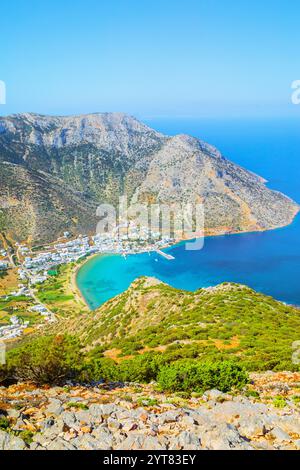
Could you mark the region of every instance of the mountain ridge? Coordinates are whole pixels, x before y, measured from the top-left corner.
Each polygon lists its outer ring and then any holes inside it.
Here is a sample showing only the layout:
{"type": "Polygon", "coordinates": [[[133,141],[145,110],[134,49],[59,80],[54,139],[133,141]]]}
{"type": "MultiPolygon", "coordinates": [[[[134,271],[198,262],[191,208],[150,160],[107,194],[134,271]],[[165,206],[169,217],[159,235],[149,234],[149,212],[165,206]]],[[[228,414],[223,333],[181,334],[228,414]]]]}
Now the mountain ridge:
{"type": "Polygon", "coordinates": [[[120,195],[127,194],[131,204],[136,202],[168,204],[172,207],[176,203],[203,202],[205,210],[205,233],[210,234],[271,229],[290,224],[300,207],[286,196],[265,186],[265,179],[228,160],[213,146],[199,139],[183,134],[167,137],[125,113],[96,113],[73,116],[49,116],[29,113],[0,117],[0,179],[3,192],[0,207],[0,230],[9,232],[12,238],[18,240],[51,241],[67,230],[74,234],[85,232],[92,233],[96,228],[96,207],[101,203],[117,204],[120,195]],[[25,224],[21,223],[22,230],[15,223],[8,208],[17,207],[24,213],[25,224]],[[53,189],[56,183],[68,197],[66,202],[62,196],[57,203],[53,189]],[[44,190],[33,183],[42,176],[46,178],[44,190]],[[31,214],[44,214],[40,224],[34,222],[31,214]],[[8,169],[8,163],[16,165],[13,174],[8,169]],[[59,207],[57,213],[61,221],[56,224],[55,207],[59,207]],[[77,195],[76,204],[72,200],[72,193],[77,195]],[[47,217],[52,219],[50,232],[47,217]],[[20,184],[23,179],[26,170],[26,183],[20,184]],[[45,193],[49,185],[49,195],[45,193]]]}

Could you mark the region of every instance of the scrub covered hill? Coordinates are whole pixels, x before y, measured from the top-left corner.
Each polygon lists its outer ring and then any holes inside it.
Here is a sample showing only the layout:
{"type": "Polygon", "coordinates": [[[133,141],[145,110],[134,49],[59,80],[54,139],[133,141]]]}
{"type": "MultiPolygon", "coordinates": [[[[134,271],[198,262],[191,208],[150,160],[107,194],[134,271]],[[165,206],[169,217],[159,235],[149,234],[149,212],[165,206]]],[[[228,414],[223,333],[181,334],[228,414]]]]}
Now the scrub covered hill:
{"type": "Polygon", "coordinates": [[[100,354],[119,362],[125,359],[150,353],[163,355],[169,361],[188,358],[197,358],[203,360],[219,360],[234,359],[250,370],[298,370],[298,366],[292,363],[292,343],[300,338],[300,313],[297,308],[284,304],[242,285],[225,283],[215,287],[200,289],[194,293],[173,288],[153,278],[139,278],[123,293],[105,303],[95,311],[63,318],[53,327],[57,332],[64,331],[75,332],[89,352],[94,349],[100,354]]]}

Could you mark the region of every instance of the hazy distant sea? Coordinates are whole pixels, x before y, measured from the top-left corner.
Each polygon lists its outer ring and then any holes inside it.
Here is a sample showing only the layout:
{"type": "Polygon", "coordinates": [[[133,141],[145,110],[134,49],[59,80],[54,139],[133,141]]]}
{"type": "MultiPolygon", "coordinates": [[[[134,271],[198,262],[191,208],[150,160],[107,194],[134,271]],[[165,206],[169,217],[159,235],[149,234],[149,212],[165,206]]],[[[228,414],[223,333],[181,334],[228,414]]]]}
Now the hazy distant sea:
{"type": "MultiPolygon", "coordinates": [[[[166,260],[156,254],[143,254],[129,256],[126,260],[118,255],[93,258],[80,269],[77,279],[78,285],[91,308],[95,308],[108,299],[125,290],[136,277],[143,275],[154,276],[176,287],[191,290],[217,284],[224,281],[233,281],[249,285],[257,290],[289,303],[300,305],[300,214],[293,224],[285,228],[266,232],[206,238],[203,250],[197,252],[186,251],[182,244],[167,250],[175,256],[175,260],[171,261],[166,260]]],[[[295,119],[243,120],[233,120],[157,119],[144,121],[150,126],[166,134],[186,133],[200,138],[218,147],[227,158],[268,179],[268,187],[284,192],[300,204],[300,120],[295,119]]]]}

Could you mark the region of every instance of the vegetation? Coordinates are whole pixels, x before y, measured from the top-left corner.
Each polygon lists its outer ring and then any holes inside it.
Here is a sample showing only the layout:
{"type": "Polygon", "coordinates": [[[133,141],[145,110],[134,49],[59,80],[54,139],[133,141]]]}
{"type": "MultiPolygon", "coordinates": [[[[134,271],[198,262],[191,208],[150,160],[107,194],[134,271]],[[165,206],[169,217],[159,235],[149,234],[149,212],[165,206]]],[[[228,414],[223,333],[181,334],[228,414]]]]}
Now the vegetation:
{"type": "Polygon", "coordinates": [[[285,399],[283,398],[284,397],[278,396],[273,399],[273,405],[277,408],[285,408],[287,404],[285,399]]]}
{"type": "MultiPolygon", "coordinates": [[[[233,387],[242,387],[247,381],[247,376],[244,370],[237,364],[226,362],[204,363],[192,360],[169,362],[166,356],[160,353],[148,353],[123,361],[119,364],[112,360],[100,356],[94,353],[82,353],[79,341],[74,337],[66,335],[55,336],[51,335],[37,338],[8,352],[6,369],[2,368],[3,376],[5,371],[5,380],[16,381],[29,381],[39,385],[52,384],[60,384],[69,379],[80,382],[88,382],[104,380],[109,381],[136,382],[146,383],[157,380],[160,387],[164,390],[181,391],[189,393],[203,391],[208,388],[216,387],[225,391],[229,390],[233,387]]],[[[80,403],[72,402],[67,406],[85,409],[85,405],[80,403]]]]}
{"type": "Polygon", "coordinates": [[[36,312],[32,312],[29,310],[34,304],[31,298],[24,296],[20,296],[16,297],[9,295],[5,298],[0,298],[0,326],[8,325],[12,316],[17,316],[24,321],[29,321],[29,325],[35,324],[38,320],[39,316],[36,312]]]}
{"type": "Polygon", "coordinates": [[[75,315],[78,316],[87,311],[87,308],[83,301],[73,292],[71,278],[72,277],[75,265],[73,262],[69,264],[56,266],[56,268],[51,271],[51,276],[43,283],[37,286],[37,296],[41,302],[47,306],[50,310],[60,317],[70,319],[75,315]]]}
{"type": "MultiPolygon", "coordinates": [[[[209,388],[217,388],[224,391],[245,386],[247,382],[247,370],[299,370],[299,366],[291,362],[291,344],[299,338],[300,328],[299,310],[258,293],[247,287],[226,283],[210,290],[202,289],[194,293],[178,290],[164,284],[153,283],[140,279],[127,291],[108,302],[92,314],[81,309],[83,305],[73,296],[71,301],[64,299],[71,270],[69,266],[58,267],[58,274],[50,278],[38,294],[53,309],[55,305],[60,313],[60,321],[49,327],[47,335],[26,340],[7,353],[7,364],[0,369],[0,383],[25,380],[40,384],[60,384],[69,379],[83,383],[103,381],[146,383],[156,381],[162,390],[175,391],[181,394],[200,393],[209,388]],[[76,331],[76,337],[67,333],[76,331]],[[66,331],[63,336],[58,331],[66,331]]],[[[275,406],[284,406],[282,402],[274,402],[275,406]]],[[[253,393],[248,389],[247,394],[254,397],[253,393]]]]}
{"type": "Polygon", "coordinates": [[[158,375],[158,383],[161,389],[167,391],[179,391],[188,392],[193,391],[201,393],[207,390],[215,388],[223,392],[227,392],[234,388],[241,388],[248,383],[247,373],[237,364],[228,361],[220,362],[200,362],[183,360],[185,361],[178,361],[170,365],[162,367],[158,375]]]}
{"type": "Polygon", "coordinates": [[[42,336],[8,352],[6,371],[7,369],[7,378],[19,381],[29,381],[39,385],[48,384],[58,384],[70,378],[75,378],[80,368],[81,360],[81,349],[79,341],[75,338],[67,335],[59,336],[42,336]]]}
{"type": "Polygon", "coordinates": [[[248,371],[281,370],[299,370],[299,366],[292,363],[291,344],[299,339],[300,329],[300,314],[297,308],[281,303],[270,297],[256,292],[248,287],[229,283],[225,283],[210,290],[202,289],[195,292],[188,292],[170,287],[162,283],[152,285],[142,277],[125,292],[107,302],[91,315],[81,316],[64,323],[64,329],[71,331],[76,331],[85,345],[101,347],[105,355],[105,350],[114,350],[121,361],[126,356],[137,357],[150,351],[162,352],[168,362],[184,359],[197,359],[203,361],[213,361],[238,360],[248,371]]]}

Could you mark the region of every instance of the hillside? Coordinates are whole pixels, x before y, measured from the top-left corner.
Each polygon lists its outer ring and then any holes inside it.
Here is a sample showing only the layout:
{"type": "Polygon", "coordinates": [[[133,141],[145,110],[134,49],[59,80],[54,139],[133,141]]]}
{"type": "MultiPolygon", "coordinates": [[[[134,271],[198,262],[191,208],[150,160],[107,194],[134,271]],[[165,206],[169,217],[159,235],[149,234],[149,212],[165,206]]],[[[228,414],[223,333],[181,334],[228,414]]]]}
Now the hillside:
{"type": "MultiPolygon", "coordinates": [[[[82,309],[79,314],[61,317],[60,321],[53,327],[56,332],[65,331],[76,332],[89,351],[96,346],[105,356],[120,361],[127,357],[148,352],[162,353],[174,360],[181,358],[219,359],[236,358],[251,370],[294,370],[296,366],[292,362],[292,342],[299,340],[300,324],[300,314],[298,309],[281,303],[268,296],[256,292],[248,287],[236,284],[225,283],[215,287],[202,289],[195,292],[189,292],[173,288],[153,278],[140,278],[133,283],[128,290],[102,305],[98,310],[87,313],[82,309]]],[[[47,300],[47,291],[43,291],[43,302],[47,300]]],[[[52,290],[50,285],[49,290],[50,298],[52,290]]]]}
{"type": "Polygon", "coordinates": [[[44,116],[28,113],[0,118],[0,182],[1,186],[0,211],[0,230],[5,231],[12,239],[39,242],[54,240],[66,230],[74,234],[85,232],[95,232],[96,225],[95,210],[100,203],[117,203],[120,195],[127,193],[130,202],[158,202],[172,205],[179,202],[203,202],[205,210],[205,231],[210,234],[269,229],[289,224],[299,209],[298,205],[282,194],[268,189],[263,179],[224,158],[218,150],[202,141],[185,135],[170,137],[159,133],[126,114],[110,113],[63,117],[44,116]]]}

